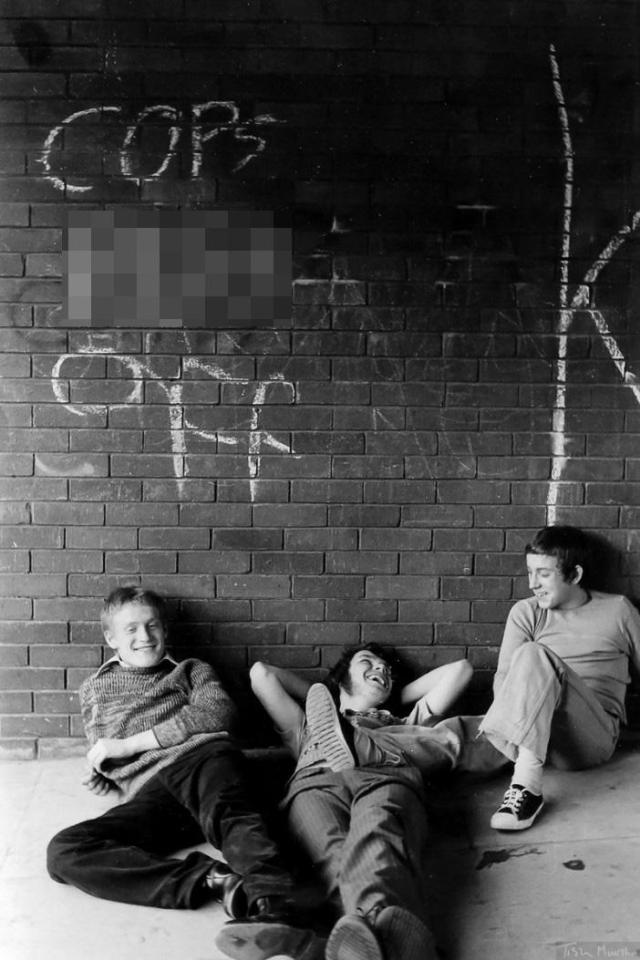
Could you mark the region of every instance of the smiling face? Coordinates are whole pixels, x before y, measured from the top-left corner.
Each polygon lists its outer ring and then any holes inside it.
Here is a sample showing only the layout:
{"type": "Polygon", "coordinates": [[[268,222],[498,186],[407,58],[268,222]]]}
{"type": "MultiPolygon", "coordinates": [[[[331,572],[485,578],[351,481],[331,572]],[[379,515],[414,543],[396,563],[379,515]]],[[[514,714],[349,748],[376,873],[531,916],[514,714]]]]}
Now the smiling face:
{"type": "Polygon", "coordinates": [[[349,666],[348,681],[341,686],[341,707],[357,710],[364,710],[380,707],[387,701],[391,693],[393,683],[391,668],[382,658],[364,648],[354,654],[349,666]]]}
{"type": "Polygon", "coordinates": [[[556,558],[549,555],[528,553],[527,558],[527,569],[529,581],[529,586],[536,599],[538,606],[544,609],[553,609],[566,610],[580,606],[584,603],[587,596],[586,592],[580,584],[583,572],[581,566],[576,566],[572,575],[567,579],[564,575],[556,558]]]}
{"type": "Polygon", "coordinates": [[[165,653],[166,628],[156,608],[141,602],[127,602],[111,613],[105,626],[105,639],[109,646],[116,651],[122,662],[127,666],[141,668],[154,666],[161,661],[165,653]]]}

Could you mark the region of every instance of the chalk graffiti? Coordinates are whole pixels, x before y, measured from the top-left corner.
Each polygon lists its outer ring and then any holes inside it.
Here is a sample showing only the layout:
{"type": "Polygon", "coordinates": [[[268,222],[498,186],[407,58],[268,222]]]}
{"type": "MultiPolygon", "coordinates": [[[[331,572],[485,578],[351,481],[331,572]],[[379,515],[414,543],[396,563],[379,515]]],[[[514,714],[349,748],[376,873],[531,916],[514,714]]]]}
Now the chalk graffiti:
{"type": "MultiPolygon", "coordinates": [[[[264,151],[267,143],[263,135],[264,127],[284,122],[267,113],[243,122],[240,117],[240,110],[234,101],[211,101],[192,104],[189,117],[172,105],[156,104],[143,108],[125,128],[117,157],[122,178],[139,182],[143,177],[134,172],[133,158],[136,143],[141,136],[145,122],[168,122],[168,140],[164,156],[155,170],[145,175],[144,179],[158,179],[166,172],[175,156],[186,125],[190,128],[191,166],[191,179],[199,178],[202,166],[205,144],[226,135],[240,151],[241,155],[232,165],[231,172],[236,173],[244,168],[264,151]],[[210,114],[218,115],[217,122],[207,121],[212,129],[204,130],[205,122],[210,114]]],[[[67,128],[89,118],[102,124],[120,120],[123,112],[121,107],[108,105],[87,108],[70,114],[50,130],[45,139],[39,161],[43,167],[45,176],[56,189],[73,193],[85,193],[95,189],[92,185],[75,183],[54,171],[55,147],[67,128]]]]}
{"type": "MultiPolygon", "coordinates": [[[[640,382],[632,371],[602,312],[591,305],[593,287],[618,250],[640,229],[640,209],[609,240],[579,282],[572,287],[569,273],[572,251],[575,173],[575,154],[556,50],[553,44],[549,47],[549,65],[561,136],[563,165],[561,246],[559,256],[558,318],[556,327],[557,353],[554,363],[555,395],[553,405],[551,435],[551,474],[546,501],[548,523],[556,522],[567,465],[569,461],[567,430],[568,353],[570,331],[578,311],[588,314],[607,354],[624,383],[640,405],[640,382]]],[[[215,151],[222,137],[230,137],[236,146],[232,171],[239,172],[266,150],[265,127],[282,122],[270,115],[260,115],[243,122],[236,102],[212,100],[193,104],[187,112],[165,103],[146,106],[127,124],[120,106],[98,106],[72,113],[51,129],[44,142],[40,160],[47,178],[57,189],[82,194],[94,189],[90,184],[72,182],[54,170],[56,148],[66,129],[87,121],[124,126],[117,161],[123,178],[138,181],[136,153],[145,125],[151,122],[165,131],[167,139],[163,157],[147,178],[158,179],[168,171],[188,131],[190,154],[190,175],[193,180],[201,176],[207,144],[215,151]]],[[[190,421],[184,405],[184,384],[180,381],[161,384],[167,404],[175,478],[183,480],[189,435],[221,444],[239,444],[232,431],[207,431],[190,421]]],[[[262,452],[266,447],[293,456],[291,448],[260,428],[260,414],[273,380],[243,384],[252,389],[247,468],[252,500],[256,494],[262,452]]],[[[132,377],[131,393],[125,402],[142,403],[145,380],[156,379],[152,362],[131,356],[118,356],[132,377]]],[[[69,353],[59,357],[51,377],[55,398],[79,418],[95,409],[94,405],[69,405],[61,385],[66,363],[79,355],[69,353]]],[[[183,371],[191,364],[211,379],[234,380],[215,363],[188,356],[183,360],[183,371]]],[[[331,230],[342,233],[342,228],[335,217],[331,230]]],[[[95,347],[87,351],[111,353],[108,348],[95,347]]],[[[293,399],[295,386],[287,382],[293,399]]]]}
{"type": "MultiPolygon", "coordinates": [[[[106,409],[113,410],[144,402],[144,386],[147,381],[154,380],[167,403],[167,426],[169,433],[174,477],[178,483],[178,489],[181,495],[188,473],[185,467],[185,456],[188,452],[188,437],[192,436],[218,445],[239,446],[241,438],[232,431],[210,431],[193,423],[188,414],[188,407],[184,402],[184,381],[164,381],[154,367],[153,360],[130,355],[116,353],[98,338],[90,341],[82,353],[64,354],[58,357],[52,369],[51,382],[55,400],[71,413],[81,419],[106,409]],[[65,367],[69,362],[77,363],[78,359],[98,354],[107,354],[121,363],[132,379],[130,391],[118,404],[76,404],[68,402],[64,374],[65,367]]],[[[247,474],[252,502],[256,499],[263,451],[270,450],[300,458],[293,453],[291,447],[260,427],[260,416],[271,386],[277,383],[286,387],[291,403],[295,402],[295,386],[281,375],[262,381],[252,381],[234,377],[214,361],[188,355],[183,358],[182,372],[195,371],[213,380],[236,382],[247,387],[250,392],[248,432],[247,474]]]]}
{"type": "Polygon", "coordinates": [[[621,247],[640,228],[640,210],[635,212],[629,224],[622,227],[606,245],[586,273],[573,296],[569,299],[569,262],[571,249],[574,173],[574,154],[568,117],[555,48],[552,43],[549,53],[552,80],[562,137],[564,166],[562,235],[560,261],[559,315],[557,328],[558,350],[555,366],[555,396],[552,425],[552,462],[551,479],[547,496],[547,522],[551,524],[556,522],[562,480],[569,458],[567,451],[566,415],[568,334],[577,311],[584,311],[591,317],[605,349],[622,379],[623,384],[631,390],[636,400],[640,405],[640,386],[637,378],[627,367],[627,362],[601,311],[589,306],[592,288],[601,273],[621,247]]]}

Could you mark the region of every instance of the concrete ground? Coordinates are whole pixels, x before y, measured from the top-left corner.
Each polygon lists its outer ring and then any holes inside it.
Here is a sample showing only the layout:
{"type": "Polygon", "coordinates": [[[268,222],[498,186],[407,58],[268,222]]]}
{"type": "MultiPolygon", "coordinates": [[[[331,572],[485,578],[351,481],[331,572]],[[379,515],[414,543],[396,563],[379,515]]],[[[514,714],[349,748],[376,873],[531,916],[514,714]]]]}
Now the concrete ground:
{"type": "MultiPolygon", "coordinates": [[[[532,829],[521,834],[498,834],[488,828],[488,820],[506,785],[507,777],[464,787],[436,799],[433,814],[433,845],[429,870],[432,881],[433,926],[444,960],[564,960],[568,958],[626,958],[640,956],[639,870],[640,856],[640,743],[627,743],[604,768],[578,773],[548,772],[545,784],[546,808],[532,829]]],[[[198,911],[168,911],[103,902],[48,879],[43,857],[48,838],[61,827],[101,812],[108,803],[86,792],[79,782],[83,760],[73,758],[5,763],[0,775],[0,958],[10,960],[224,960],[212,941],[225,920],[221,907],[213,904],[198,911]]]]}

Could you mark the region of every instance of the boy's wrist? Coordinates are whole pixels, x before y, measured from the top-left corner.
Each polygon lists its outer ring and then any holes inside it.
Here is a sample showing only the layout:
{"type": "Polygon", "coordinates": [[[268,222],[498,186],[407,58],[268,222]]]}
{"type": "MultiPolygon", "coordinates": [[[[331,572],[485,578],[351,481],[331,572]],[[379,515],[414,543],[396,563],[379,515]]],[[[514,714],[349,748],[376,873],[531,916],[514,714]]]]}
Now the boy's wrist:
{"type": "Polygon", "coordinates": [[[137,753],[152,749],[157,749],[160,745],[152,728],[133,735],[127,738],[127,744],[132,753],[137,753]]]}

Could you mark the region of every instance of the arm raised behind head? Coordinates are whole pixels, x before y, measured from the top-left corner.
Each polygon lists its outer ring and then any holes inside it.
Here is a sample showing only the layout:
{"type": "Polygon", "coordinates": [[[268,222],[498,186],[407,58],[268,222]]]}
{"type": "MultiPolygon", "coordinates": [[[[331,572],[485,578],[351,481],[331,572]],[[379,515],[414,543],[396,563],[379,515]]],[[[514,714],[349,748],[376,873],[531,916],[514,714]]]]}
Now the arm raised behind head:
{"type": "Polygon", "coordinates": [[[425,696],[431,714],[438,715],[445,713],[462,693],[467,686],[473,673],[473,669],[468,660],[462,659],[457,661],[440,666],[424,674],[403,688],[400,693],[400,700],[403,705],[411,704],[425,696]]]}
{"type": "Polygon", "coordinates": [[[279,733],[292,730],[304,720],[304,702],[310,683],[292,671],[257,660],[250,668],[250,679],[252,691],[270,716],[279,733]]]}

